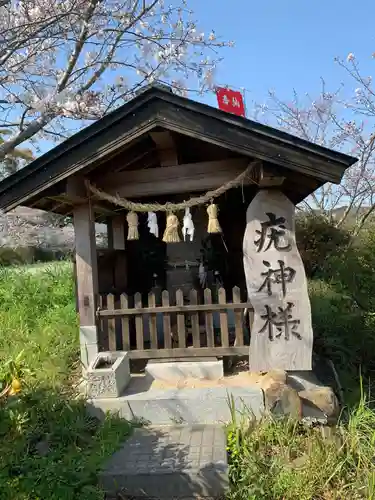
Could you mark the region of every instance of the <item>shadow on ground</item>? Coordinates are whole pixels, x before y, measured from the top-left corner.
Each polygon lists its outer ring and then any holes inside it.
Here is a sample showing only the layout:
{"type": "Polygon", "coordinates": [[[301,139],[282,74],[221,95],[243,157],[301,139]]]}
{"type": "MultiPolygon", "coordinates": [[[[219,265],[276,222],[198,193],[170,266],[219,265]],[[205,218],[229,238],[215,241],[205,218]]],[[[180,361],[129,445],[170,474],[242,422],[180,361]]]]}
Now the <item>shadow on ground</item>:
{"type": "Polygon", "coordinates": [[[219,426],[206,426],[202,425],[184,426],[177,425],[165,427],[145,427],[136,429],[132,435],[107,463],[100,477],[100,482],[107,493],[107,498],[120,499],[146,498],[162,500],[208,498],[221,498],[229,486],[226,456],[226,444],[223,429],[219,426]]]}

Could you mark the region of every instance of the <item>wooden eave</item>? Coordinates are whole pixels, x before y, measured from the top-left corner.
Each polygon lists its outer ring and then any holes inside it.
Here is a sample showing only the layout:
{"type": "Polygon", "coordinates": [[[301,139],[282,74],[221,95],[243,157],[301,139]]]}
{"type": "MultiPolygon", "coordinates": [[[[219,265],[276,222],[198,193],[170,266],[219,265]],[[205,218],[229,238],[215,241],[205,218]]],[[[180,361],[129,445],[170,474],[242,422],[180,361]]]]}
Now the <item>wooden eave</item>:
{"type": "MultiPolygon", "coordinates": [[[[251,159],[258,158],[269,164],[288,171],[294,176],[300,175],[302,179],[310,179],[301,191],[300,196],[305,197],[325,182],[339,183],[346,169],[356,162],[356,158],[319,146],[281,131],[260,124],[250,120],[223,112],[213,107],[178,96],[167,90],[158,86],[151,86],[129,102],[68,139],[21,170],[0,182],[0,209],[8,211],[22,204],[30,206],[47,197],[52,192],[58,195],[58,186],[74,174],[86,175],[141,141],[155,130],[164,130],[219,147],[227,151],[229,157],[247,157],[251,159]]],[[[52,209],[49,204],[47,209],[52,209]]]]}

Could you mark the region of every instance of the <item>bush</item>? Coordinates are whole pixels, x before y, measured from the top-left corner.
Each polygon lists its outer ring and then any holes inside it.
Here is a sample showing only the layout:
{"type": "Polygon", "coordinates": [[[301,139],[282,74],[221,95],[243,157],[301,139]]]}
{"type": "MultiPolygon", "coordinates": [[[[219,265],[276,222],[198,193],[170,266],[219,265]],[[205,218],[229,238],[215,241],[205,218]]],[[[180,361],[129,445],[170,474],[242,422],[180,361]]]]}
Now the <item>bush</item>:
{"type": "Polygon", "coordinates": [[[375,228],[370,226],[352,241],[347,229],[337,229],[321,217],[304,216],[298,218],[296,234],[307,275],[314,278],[309,280],[309,291],[311,302],[314,333],[314,349],[317,353],[334,361],[345,388],[357,388],[358,373],[361,371],[367,384],[373,377],[375,366],[373,355],[375,351],[375,283],[375,228]]]}
{"type": "Polygon", "coordinates": [[[25,247],[0,247],[0,266],[7,266],[31,264],[39,262],[50,262],[67,258],[71,258],[73,252],[69,249],[52,249],[44,247],[29,246],[25,247]]]}
{"type": "Polygon", "coordinates": [[[350,240],[350,233],[345,229],[340,229],[336,228],[322,216],[316,215],[298,215],[296,222],[296,236],[297,244],[305,266],[306,273],[308,277],[314,277],[322,271],[331,257],[340,255],[347,247],[350,240]]]}
{"type": "Polygon", "coordinates": [[[375,278],[374,274],[375,268],[375,227],[371,226],[366,230],[362,231],[347,250],[340,255],[331,256],[329,260],[329,266],[325,269],[326,279],[331,277],[331,281],[342,287],[345,291],[353,297],[360,308],[366,311],[375,311],[375,278]]]}
{"type": "Polygon", "coordinates": [[[367,383],[375,371],[375,360],[373,354],[375,350],[375,337],[374,333],[375,319],[373,314],[361,310],[352,298],[341,291],[337,291],[336,287],[321,280],[314,280],[309,283],[309,292],[312,310],[312,318],[314,334],[314,351],[318,354],[333,361],[338,371],[348,401],[353,399],[351,392],[354,390],[357,396],[358,384],[358,376],[361,371],[367,383]]]}

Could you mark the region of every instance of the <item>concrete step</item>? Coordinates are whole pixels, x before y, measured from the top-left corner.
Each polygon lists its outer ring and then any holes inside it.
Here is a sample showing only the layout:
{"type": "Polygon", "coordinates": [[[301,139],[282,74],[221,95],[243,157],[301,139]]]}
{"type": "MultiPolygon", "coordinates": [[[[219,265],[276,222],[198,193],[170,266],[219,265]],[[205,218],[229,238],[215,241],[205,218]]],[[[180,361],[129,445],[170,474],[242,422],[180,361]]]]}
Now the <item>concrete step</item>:
{"type": "Polygon", "coordinates": [[[160,500],[209,498],[216,499],[223,498],[228,486],[228,468],[226,448],[226,438],[224,428],[218,425],[175,425],[173,426],[152,426],[135,429],[133,434],[111,458],[105,466],[100,475],[100,483],[109,498],[115,498],[117,494],[121,493],[121,498],[127,497],[154,498],[160,500]]]}
{"type": "Polygon", "coordinates": [[[234,386],[226,387],[220,386],[189,388],[153,389],[147,381],[147,377],[133,379],[122,396],[115,398],[96,398],[87,400],[87,407],[90,414],[100,419],[104,418],[107,412],[117,414],[121,417],[128,420],[139,420],[154,425],[189,424],[222,424],[231,421],[231,412],[228,398],[233,397],[237,410],[241,411],[245,408],[253,413],[254,417],[260,418],[264,411],[263,391],[257,386],[241,387],[234,386]]]}
{"type": "Polygon", "coordinates": [[[233,396],[237,411],[249,410],[258,419],[264,411],[263,393],[258,389],[238,387],[232,387],[228,389],[224,387],[215,388],[154,390],[144,393],[125,395],[118,398],[99,399],[92,399],[87,401],[87,408],[90,414],[102,420],[108,412],[116,414],[127,420],[136,420],[154,425],[189,424],[223,424],[231,421],[231,411],[228,398],[233,396]]]}

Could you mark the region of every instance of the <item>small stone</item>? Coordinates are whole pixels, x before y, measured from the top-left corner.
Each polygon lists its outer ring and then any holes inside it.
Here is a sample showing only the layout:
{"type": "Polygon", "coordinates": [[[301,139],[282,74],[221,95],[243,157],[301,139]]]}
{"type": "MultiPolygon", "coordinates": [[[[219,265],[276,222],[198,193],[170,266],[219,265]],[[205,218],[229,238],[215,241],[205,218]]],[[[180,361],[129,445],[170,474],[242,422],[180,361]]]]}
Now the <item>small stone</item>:
{"type": "Polygon", "coordinates": [[[263,390],[265,390],[269,387],[276,383],[279,384],[285,385],[287,380],[287,374],[285,371],[281,370],[271,370],[264,375],[261,380],[261,386],[263,390]]]}
{"type": "Polygon", "coordinates": [[[303,401],[305,403],[310,404],[317,408],[322,412],[329,418],[338,418],[340,411],[340,406],[337,398],[332,388],[328,387],[322,387],[320,388],[300,391],[299,396],[303,401]]]}
{"type": "Polygon", "coordinates": [[[296,390],[288,386],[284,386],[281,390],[280,394],[277,400],[272,408],[271,407],[271,412],[276,415],[283,415],[288,416],[294,419],[300,420],[302,417],[302,402],[296,390]]]}
{"type": "Polygon", "coordinates": [[[275,404],[279,399],[286,385],[286,383],[269,380],[267,384],[262,384],[261,386],[264,394],[265,404],[266,409],[271,410],[275,404]]]}
{"type": "Polygon", "coordinates": [[[264,375],[260,381],[260,385],[263,391],[265,396],[266,408],[270,410],[274,405],[279,398],[283,390],[286,385],[287,375],[285,371],[281,370],[271,370],[264,375]]]}
{"type": "Polygon", "coordinates": [[[273,414],[291,416],[292,418],[301,419],[302,415],[302,402],[296,390],[286,385],[286,373],[280,370],[275,370],[267,374],[261,382],[261,386],[263,391],[266,410],[270,410],[273,414]]]}

